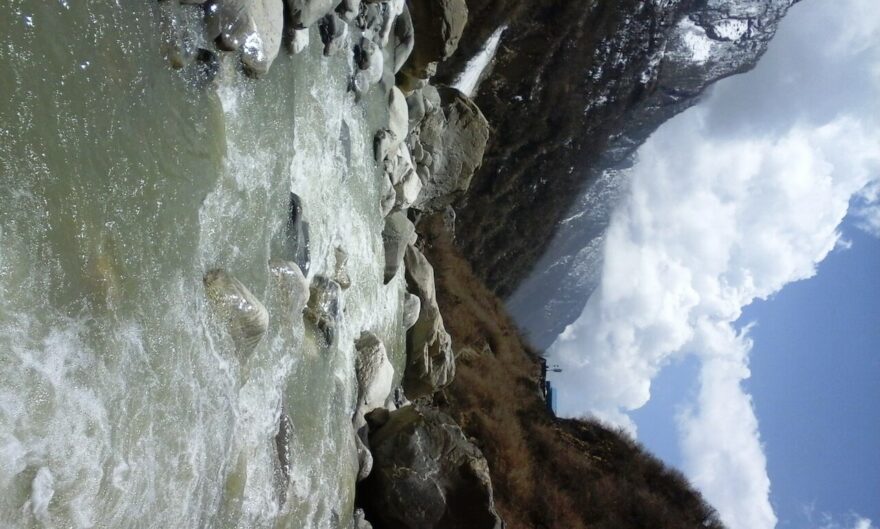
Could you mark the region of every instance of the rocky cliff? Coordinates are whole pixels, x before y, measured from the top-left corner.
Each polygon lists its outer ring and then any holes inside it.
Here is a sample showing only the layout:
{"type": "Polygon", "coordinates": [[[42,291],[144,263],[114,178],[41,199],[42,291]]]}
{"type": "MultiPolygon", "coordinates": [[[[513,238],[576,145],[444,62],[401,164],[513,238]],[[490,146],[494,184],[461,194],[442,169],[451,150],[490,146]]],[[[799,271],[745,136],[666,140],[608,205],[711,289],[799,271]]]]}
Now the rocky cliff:
{"type": "Polygon", "coordinates": [[[787,9],[798,0],[623,0],[618,2],[546,0],[537,3],[518,0],[469,1],[470,18],[456,54],[442,66],[438,75],[448,82],[456,78],[494,30],[505,27],[495,60],[474,98],[493,129],[482,167],[474,177],[469,193],[456,204],[459,217],[458,243],[488,287],[507,300],[511,312],[538,347],[548,347],[565,326],[577,318],[596,283],[597,264],[601,262],[602,237],[620,185],[620,175],[632,161],[635,150],[666,120],[695,104],[708,86],[722,78],[751,69],[762,55],[787,9]]]}

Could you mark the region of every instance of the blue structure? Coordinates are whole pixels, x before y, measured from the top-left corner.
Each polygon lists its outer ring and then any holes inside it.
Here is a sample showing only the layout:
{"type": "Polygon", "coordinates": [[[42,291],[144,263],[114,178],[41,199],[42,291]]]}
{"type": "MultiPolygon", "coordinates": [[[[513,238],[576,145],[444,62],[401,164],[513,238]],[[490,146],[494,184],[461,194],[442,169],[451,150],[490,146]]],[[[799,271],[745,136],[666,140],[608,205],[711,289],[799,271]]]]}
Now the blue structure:
{"type": "Polygon", "coordinates": [[[557,393],[548,380],[545,384],[545,402],[547,406],[548,411],[554,416],[556,416],[557,410],[557,393]]]}

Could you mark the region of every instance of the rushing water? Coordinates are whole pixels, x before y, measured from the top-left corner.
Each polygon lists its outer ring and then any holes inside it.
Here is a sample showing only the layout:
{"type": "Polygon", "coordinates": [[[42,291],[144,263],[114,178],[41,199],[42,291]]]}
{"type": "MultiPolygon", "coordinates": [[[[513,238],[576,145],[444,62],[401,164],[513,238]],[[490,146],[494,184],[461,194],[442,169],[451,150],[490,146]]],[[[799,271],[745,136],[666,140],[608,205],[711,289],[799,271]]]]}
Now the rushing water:
{"type": "Polygon", "coordinates": [[[218,87],[203,88],[167,66],[163,56],[155,1],[3,0],[0,21],[0,419],[0,527],[188,528],[193,527],[344,527],[352,512],[355,461],[350,419],[355,397],[353,340],[366,328],[378,333],[400,367],[402,357],[401,304],[404,286],[400,277],[383,287],[379,172],[372,158],[371,138],[386,110],[378,89],[358,105],[346,91],[351,59],[344,54],[324,59],[315,45],[293,58],[282,53],[265,79],[250,81],[234,70],[234,57],[227,57],[218,87]],[[321,348],[297,315],[284,312],[267,267],[277,237],[283,233],[290,190],[300,194],[311,229],[311,275],[332,273],[336,246],[347,250],[352,286],[343,295],[344,314],[336,347],[321,348]],[[212,317],[201,279],[206,271],[219,266],[238,278],[268,307],[271,329],[250,357],[238,357],[228,336],[212,317]],[[291,485],[284,503],[277,492],[275,438],[282,401],[293,422],[291,485]],[[351,139],[350,153],[340,138],[345,127],[351,139]]]}

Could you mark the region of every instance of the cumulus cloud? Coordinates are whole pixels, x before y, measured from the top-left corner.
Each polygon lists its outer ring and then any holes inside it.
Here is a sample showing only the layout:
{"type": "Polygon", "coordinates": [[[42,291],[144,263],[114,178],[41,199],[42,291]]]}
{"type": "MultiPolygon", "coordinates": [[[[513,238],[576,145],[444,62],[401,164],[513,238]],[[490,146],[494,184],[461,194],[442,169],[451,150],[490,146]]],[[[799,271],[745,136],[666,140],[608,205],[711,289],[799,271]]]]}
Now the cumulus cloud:
{"type": "Polygon", "coordinates": [[[644,145],[632,180],[630,196],[616,212],[609,228],[601,283],[579,319],[553,347],[550,354],[565,367],[563,385],[577,382],[590,391],[560,394],[561,413],[578,414],[586,409],[602,419],[635,429],[626,412],[642,407],[650,397],[651,381],[666,364],[685,354],[697,355],[702,360],[697,401],[678,418],[686,472],[719,511],[731,528],[773,528],[777,522],[769,501],[770,483],[751,399],[740,384],[749,377],[748,357],[751,346],[747,329],[738,333],[734,327],[744,307],[756,299],[769,297],[790,282],[812,277],[817,265],[840,242],[839,228],[852,198],[880,175],[880,131],[868,128],[855,118],[845,116],[820,127],[795,127],[781,137],[711,139],[705,136],[705,113],[698,110],[674,120],[666,134],[659,135],[644,145]]]}
{"type": "MultiPolygon", "coordinates": [[[[813,11],[794,10],[760,70],[750,77],[730,78],[706,103],[670,121],[639,150],[639,161],[631,172],[630,194],[616,210],[607,233],[601,282],[580,316],[548,351],[565,370],[553,380],[560,386],[559,412],[574,416],[586,413],[635,431],[635,425],[627,413],[648,403],[652,381],[665,366],[689,354],[700,359],[698,390],[693,401],[676,417],[685,471],[732,529],[771,529],[778,522],[770,501],[771,485],[753,402],[741,384],[749,378],[750,328],[736,330],[744,306],[773,295],[789,283],[811,277],[822,260],[834,249],[845,249],[852,243],[840,236],[841,223],[849,212],[862,229],[880,236],[880,109],[875,96],[880,66],[880,21],[873,16],[875,0],[845,0],[832,3],[806,3],[813,11]]],[[[866,518],[851,519],[853,529],[875,529],[866,518]]]]}

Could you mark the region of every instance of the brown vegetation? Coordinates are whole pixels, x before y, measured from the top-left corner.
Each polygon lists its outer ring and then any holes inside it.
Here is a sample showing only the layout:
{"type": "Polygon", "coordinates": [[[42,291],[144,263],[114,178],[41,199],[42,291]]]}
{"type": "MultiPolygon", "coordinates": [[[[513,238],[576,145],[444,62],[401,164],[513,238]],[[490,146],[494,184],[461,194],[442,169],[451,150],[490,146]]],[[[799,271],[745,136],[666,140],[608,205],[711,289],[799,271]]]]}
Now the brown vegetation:
{"type": "Polygon", "coordinates": [[[669,468],[620,431],[608,428],[593,420],[557,420],[547,412],[539,388],[540,370],[537,353],[526,344],[501,304],[475,276],[442,229],[439,220],[424,219],[419,227],[426,245],[425,252],[435,269],[437,292],[446,327],[452,335],[457,358],[457,375],[453,384],[435,398],[437,404],[456,419],[468,436],[473,437],[489,462],[497,507],[508,528],[613,529],[641,528],[662,529],[707,527],[719,529],[723,527],[714,511],[677,471],[669,468]]]}

